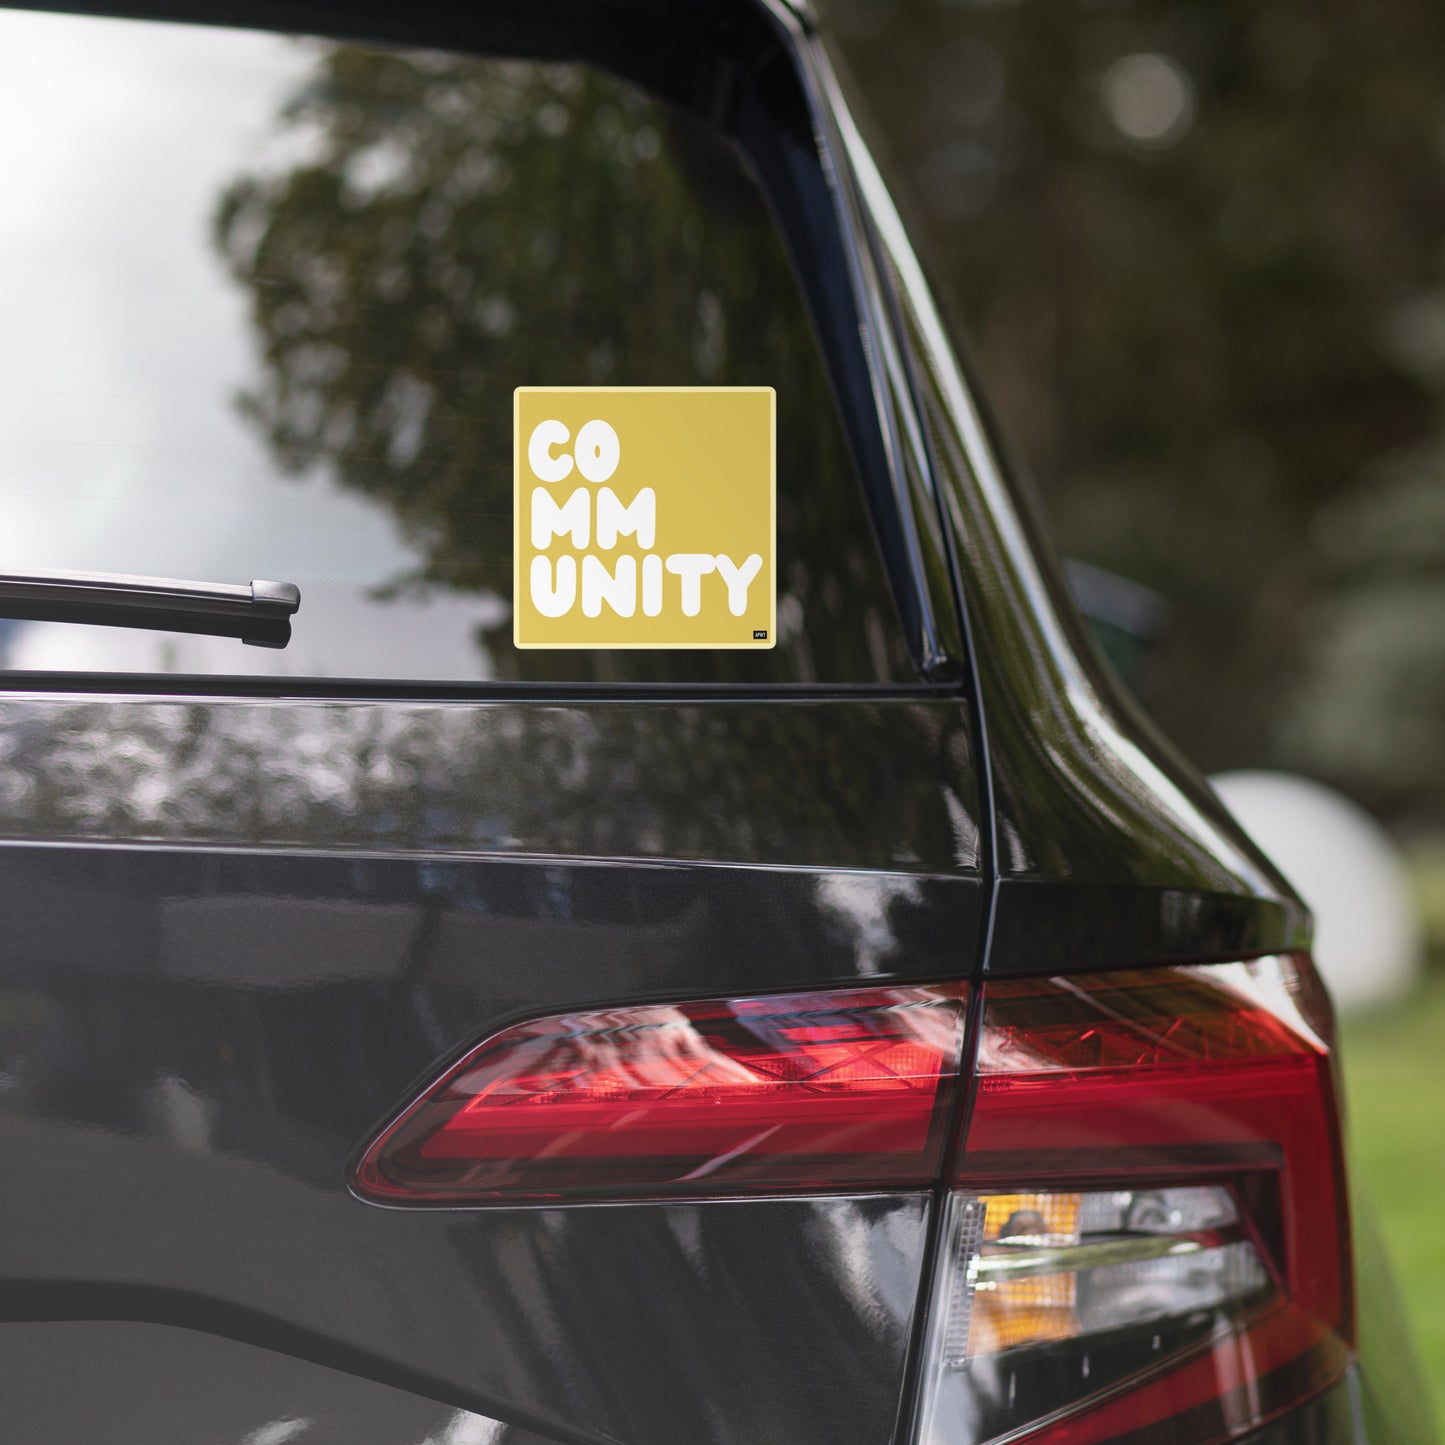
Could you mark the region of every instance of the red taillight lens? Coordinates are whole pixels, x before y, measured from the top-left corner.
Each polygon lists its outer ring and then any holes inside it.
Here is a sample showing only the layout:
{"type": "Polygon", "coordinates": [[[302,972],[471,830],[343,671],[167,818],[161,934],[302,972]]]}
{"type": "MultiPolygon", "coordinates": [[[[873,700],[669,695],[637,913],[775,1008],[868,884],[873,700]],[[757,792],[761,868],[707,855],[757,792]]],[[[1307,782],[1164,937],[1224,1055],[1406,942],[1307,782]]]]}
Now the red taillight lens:
{"type": "Polygon", "coordinates": [[[1307,961],[1272,959],[1242,964],[986,984],[975,1095],[936,1283],[922,1438],[929,1445],[974,1445],[1004,1437],[1071,1445],[1119,1439],[1221,1441],[1249,1429],[1339,1377],[1349,1360],[1350,1305],[1347,1225],[1328,1049],[1302,1006],[1316,998],[1307,961]]]}
{"type": "Polygon", "coordinates": [[[377,1202],[445,1205],[918,1186],[932,1182],[941,1166],[944,1101],[958,1070],[964,990],[960,984],[879,988],[601,1010],[546,1018],[508,1028],[474,1049],[384,1130],[365,1152],[352,1176],[356,1192],[377,1202]]]}
{"type": "Polygon", "coordinates": [[[1005,1439],[1053,1445],[1230,1441],[1339,1378],[1350,1359],[1350,1261],[1325,1005],[1307,959],[1279,957],[1243,963],[985,983],[972,1108],[955,1158],[944,1159],[944,1131],[959,1073],[965,990],[961,984],[899,986],[610,1009],[543,1018],[503,1030],[473,1050],[377,1135],[352,1174],[357,1194],[380,1203],[451,1206],[918,1188],[950,1181],[925,1338],[920,1445],[981,1445],[1005,1439]]]}

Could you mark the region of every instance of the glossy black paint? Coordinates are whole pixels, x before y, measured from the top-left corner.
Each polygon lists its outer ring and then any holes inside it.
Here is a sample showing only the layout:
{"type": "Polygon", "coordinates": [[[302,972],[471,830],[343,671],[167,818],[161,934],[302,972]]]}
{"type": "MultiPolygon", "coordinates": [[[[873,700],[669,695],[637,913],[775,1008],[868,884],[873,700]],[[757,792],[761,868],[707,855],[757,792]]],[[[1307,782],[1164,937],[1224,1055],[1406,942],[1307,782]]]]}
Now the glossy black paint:
{"type": "MultiPolygon", "coordinates": [[[[525,1014],[595,1002],[1204,958],[1301,944],[1308,921],[1287,887],[1099,669],[1004,473],[895,213],[809,24],[793,12],[751,4],[571,3],[495,8],[248,0],[221,8],[159,1],[127,12],[597,60],[730,127],[764,178],[807,284],[921,675],[960,683],[934,695],[757,696],[476,688],[428,703],[413,690],[208,685],[207,696],[127,697],[95,677],[5,699],[0,724],[0,1150],[0,1383],[28,1442],[77,1439],[93,1406],[162,1445],[328,1411],[357,1445],[470,1429],[480,1439],[649,1445],[903,1443],[920,1282],[930,1277],[930,1199],[914,1195],[464,1212],[377,1210],[346,1192],[346,1160],[382,1116],[461,1048],[525,1014]],[[111,1350],[133,1364],[47,1405],[35,1382],[73,1380],[77,1357],[111,1350]],[[164,1405],[136,1398],[149,1374],[172,1388],[164,1405]],[[258,1406],[254,1426],[227,1412],[239,1390],[258,1406]]],[[[1355,1379],[1254,1437],[1258,1445],[1429,1440],[1429,1426],[1355,1379]]],[[[1360,1314],[1373,1332],[1388,1294],[1360,1314]]]]}
{"type": "Polygon", "coordinates": [[[955,561],[969,631],[989,770],[997,892],[989,970],[1015,972],[1080,969],[1217,957],[1304,946],[1308,940],[1308,918],[1289,887],[1235,824],[1197,773],[1158,735],[1104,664],[1069,598],[1060,570],[1031,513],[1027,490],[1011,489],[1000,453],[876,164],[851,121],[843,93],[829,72],[825,79],[903,337],[936,480],[940,544],[955,561]]]}
{"type": "Polygon", "coordinates": [[[381,1118],[448,1057],[516,1017],[624,998],[742,994],[898,976],[959,976],[975,969],[983,902],[965,720],[956,702],[489,705],[32,699],[8,702],[5,830],[15,841],[0,851],[3,1136],[10,1164],[0,1187],[0,1316],[15,1319],[117,1318],[171,1324],[260,1345],[572,1440],[836,1439],[854,1425],[886,1438],[895,1406],[925,1238],[922,1197],[414,1214],[364,1206],[346,1192],[348,1157],[381,1118]]]}
{"type": "MultiPolygon", "coordinates": [[[[24,1215],[33,1246],[22,1265],[6,1256],[0,1318],[29,1321],[112,1320],[168,1325],[266,1349],[571,1442],[698,1439],[775,1440],[887,1439],[910,1321],[927,1202],[919,1196],[445,1213],[377,1210],[233,1160],[222,1163],[108,1136],[100,1159],[122,1170],[147,1155],[149,1187],[132,1191],[133,1207],[116,1214],[83,1188],[98,1163],[92,1141],[42,1133],[15,1142],[72,1188],[45,1222],[24,1215]],[[817,1367],[821,1359],[850,1362],[842,1374],[817,1367]],[[147,1282],[113,1277],[118,1265],[147,1282]]],[[[284,1408],[300,1411],[294,1388],[284,1408]]]]}
{"type": "Polygon", "coordinates": [[[968,717],[954,697],[747,700],[721,695],[690,700],[630,698],[457,703],[293,698],[273,700],[37,696],[0,701],[0,837],[41,842],[138,842],[199,847],[426,852],[691,861],[980,877],[979,804],[968,717]]]}
{"type": "Polygon", "coordinates": [[[268,1435],[279,1445],[296,1438],[319,1445],[553,1445],[556,1441],[342,1371],[319,1367],[289,1355],[194,1330],[129,1322],[70,1321],[0,1326],[0,1386],[7,1428],[17,1440],[105,1440],[111,1445],[214,1445],[268,1435]],[[84,1360],[85,1388],[76,1389],[77,1361],[84,1360]]]}
{"type": "MultiPolygon", "coordinates": [[[[344,1372],[303,1363],[291,1355],[175,1327],[111,1322],[0,1325],[0,1389],[4,1392],[6,1419],[17,1438],[28,1440],[106,1440],[108,1445],[209,1445],[247,1439],[268,1426],[277,1445],[294,1438],[316,1445],[558,1445],[555,1440],[344,1372]],[[76,1360],[86,1360],[87,1388],[75,1390],[76,1360]],[[178,1374],[194,1386],[186,1392],[167,1387],[178,1374]]],[[[1330,1445],[1342,1439],[1365,1438],[1358,1379],[1352,1378],[1306,1406],[1249,1437],[1242,1445],[1330,1445]]],[[[1385,1442],[1398,1438],[1376,1428],[1367,1438],[1385,1442]]]]}

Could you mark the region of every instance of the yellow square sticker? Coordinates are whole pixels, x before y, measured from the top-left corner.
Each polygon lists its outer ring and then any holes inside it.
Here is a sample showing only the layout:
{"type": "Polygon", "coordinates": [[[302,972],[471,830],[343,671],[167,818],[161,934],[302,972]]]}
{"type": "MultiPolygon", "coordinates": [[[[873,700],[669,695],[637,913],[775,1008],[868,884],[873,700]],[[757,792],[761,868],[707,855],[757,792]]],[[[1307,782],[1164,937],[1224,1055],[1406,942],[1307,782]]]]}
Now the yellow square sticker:
{"type": "Polygon", "coordinates": [[[776,643],[775,393],[772,387],[635,387],[563,388],[520,387],[514,391],[514,638],[517,648],[772,648],[776,643]]]}

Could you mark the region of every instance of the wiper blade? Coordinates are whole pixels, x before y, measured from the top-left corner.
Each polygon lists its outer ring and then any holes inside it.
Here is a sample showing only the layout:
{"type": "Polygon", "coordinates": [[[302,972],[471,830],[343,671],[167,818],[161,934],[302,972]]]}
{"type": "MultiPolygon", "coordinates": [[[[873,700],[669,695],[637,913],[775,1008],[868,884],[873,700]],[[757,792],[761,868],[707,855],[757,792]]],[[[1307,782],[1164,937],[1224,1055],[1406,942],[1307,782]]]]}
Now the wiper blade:
{"type": "Polygon", "coordinates": [[[299,588],[292,583],[258,580],[238,585],[94,572],[49,571],[0,573],[0,618],[94,624],[233,637],[251,645],[282,648],[291,640],[291,618],[300,606],[299,588]]]}

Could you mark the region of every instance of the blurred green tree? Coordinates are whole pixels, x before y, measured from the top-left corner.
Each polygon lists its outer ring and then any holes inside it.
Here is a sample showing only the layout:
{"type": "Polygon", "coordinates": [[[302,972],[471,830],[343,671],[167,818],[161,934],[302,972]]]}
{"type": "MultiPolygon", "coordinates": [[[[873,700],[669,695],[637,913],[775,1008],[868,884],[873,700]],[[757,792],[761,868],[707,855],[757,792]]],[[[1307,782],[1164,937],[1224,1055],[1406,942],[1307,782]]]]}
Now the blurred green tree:
{"type": "Polygon", "coordinates": [[[1155,0],[1074,0],[830,0],[823,10],[932,238],[934,268],[958,302],[996,410],[1039,482],[1064,551],[1152,585],[1175,605],[1176,629],[1158,659],[1149,703],[1163,725],[1206,769],[1269,764],[1324,775],[1398,820],[1438,818],[1445,799],[1445,507],[1437,502],[1445,371],[1445,173],[1445,9],[1413,0],[1223,0],[1205,7],[1155,0]]]}

